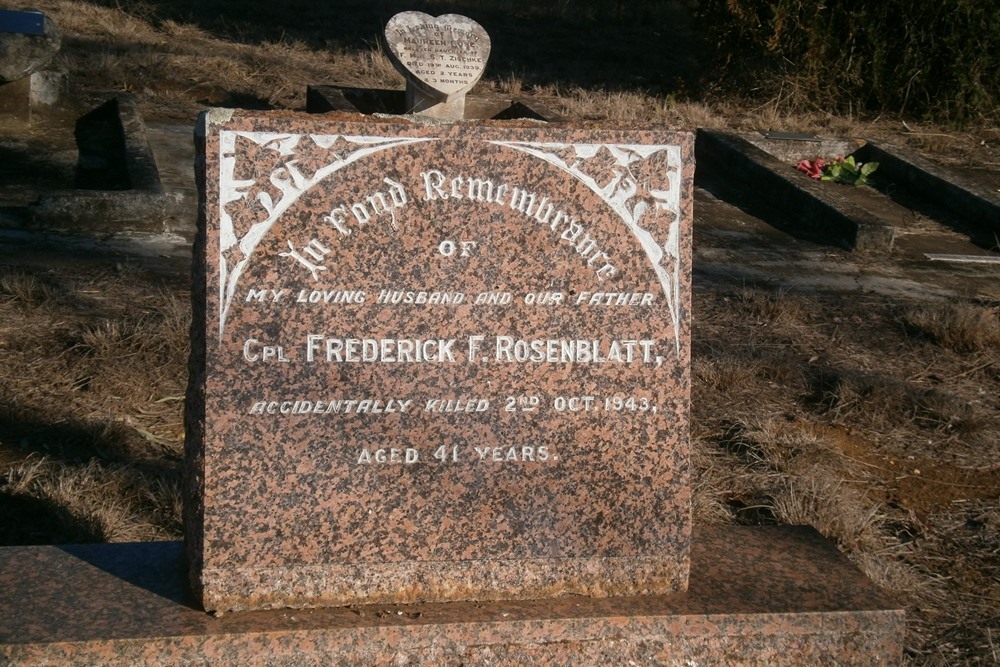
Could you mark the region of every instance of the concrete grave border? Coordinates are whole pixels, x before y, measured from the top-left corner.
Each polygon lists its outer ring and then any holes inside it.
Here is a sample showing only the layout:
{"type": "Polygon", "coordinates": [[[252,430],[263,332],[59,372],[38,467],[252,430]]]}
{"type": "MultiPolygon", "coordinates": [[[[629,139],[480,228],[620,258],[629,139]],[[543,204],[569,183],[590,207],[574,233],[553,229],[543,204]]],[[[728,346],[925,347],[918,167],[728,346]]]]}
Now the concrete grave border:
{"type": "Polygon", "coordinates": [[[98,190],[78,189],[55,191],[41,195],[39,201],[27,208],[29,221],[26,226],[48,232],[113,232],[132,231],[155,232],[190,232],[190,225],[183,224],[184,217],[192,214],[193,206],[182,193],[165,191],[160,179],[155,160],[146,137],[146,127],[134,98],[124,94],[113,97],[88,115],[100,112],[109,114],[120,127],[121,143],[116,159],[127,177],[130,189],[118,190],[98,190]]]}
{"type": "Polygon", "coordinates": [[[1000,195],[990,192],[944,166],[938,165],[896,146],[869,142],[859,148],[855,154],[862,162],[875,161],[879,163],[878,176],[908,189],[921,197],[957,214],[975,226],[984,226],[1000,235],[1000,195]]]}
{"type": "Polygon", "coordinates": [[[754,199],[765,201],[783,214],[782,220],[770,223],[803,238],[870,255],[885,255],[893,250],[896,228],[855,203],[827,184],[805,178],[795,170],[793,162],[820,154],[852,154],[862,162],[876,161],[880,164],[874,189],[892,200],[891,187],[879,186],[880,182],[903,188],[914,198],[934,204],[962,218],[971,226],[1000,234],[1000,197],[965,179],[961,174],[897,147],[858,140],[835,140],[804,136],[792,138],[766,135],[751,135],[699,128],[696,143],[697,170],[696,186],[714,180],[727,191],[721,198],[754,199]]]}
{"type": "MultiPolygon", "coordinates": [[[[696,140],[696,157],[698,161],[696,185],[703,183],[706,178],[715,178],[756,192],[766,192],[766,200],[786,214],[786,224],[776,226],[811,240],[869,254],[888,254],[892,249],[895,233],[893,227],[845,198],[827,184],[805,178],[792,166],[734,133],[699,128],[696,140]]],[[[742,193],[754,197],[754,192],[742,193]]]]}
{"type": "MultiPolygon", "coordinates": [[[[368,114],[381,114],[402,115],[405,110],[405,90],[356,88],[331,85],[312,85],[307,87],[306,112],[311,113],[323,113],[334,111],[368,114]]],[[[521,96],[479,95],[466,95],[465,108],[466,119],[491,119],[495,120],[528,119],[553,122],[564,120],[547,108],[543,100],[521,96]]]]}

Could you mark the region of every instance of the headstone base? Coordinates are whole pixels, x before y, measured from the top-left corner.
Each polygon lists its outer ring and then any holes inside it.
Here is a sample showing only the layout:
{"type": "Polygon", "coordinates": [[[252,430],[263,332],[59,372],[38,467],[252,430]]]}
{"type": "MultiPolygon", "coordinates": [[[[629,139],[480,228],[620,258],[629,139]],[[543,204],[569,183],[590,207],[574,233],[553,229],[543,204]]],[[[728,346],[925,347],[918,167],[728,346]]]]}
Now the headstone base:
{"type": "Polygon", "coordinates": [[[31,77],[25,77],[9,83],[0,83],[0,118],[10,121],[14,121],[26,124],[31,122],[31,113],[30,97],[31,89],[31,77]]]}
{"type": "Polygon", "coordinates": [[[233,613],[215,618],[195,608],[186,585],[182,545],[178,542],[0,548],[0,664],[131,665],[135,664],[292,665],[360,664],[373,665],[493,665],[497,664],[574,665],[634,664],[639,665],[897,665],[902,659],[903,611],[812,529],[797,527],[727,527],[696,529],[692,545],[690,588],[684,595],[594,599],[577,597],[515,602],[423,604],[233,613]]]}
{"type": "Polygon", "coordinates": [[[465,118],[465,95],[443,102],[439,99],[425,94],[414,86],[408,86],[406,93],[406,101],[407,113],[417,114],[437,119],[450,121],[461,120],[465,118]]]}
{"type": "MultiPolygon", "coordinates": [[[[399,90],[348,87],[328,85],[309,85],[306,94],[306,110],[310,113],[324,113],[335,111],[368,115],[379,114],[403,115],[413,108],[413,102],[408,100],[407,91],[399,90]]],[[[508,96],[493,94],[469,94],[464,97],[463,120],[496,120],[529,119],[554,122],[564,119],[547,107],[554,99],[523,96],[508,96]]]]}
{"type": "Polygon", "coordinates": [[[66,77],[63,72],[55,70],[41,70],[12,82],[4,83],[0,82],[0,119],[26,124],[32,122],[32,106],[51,106],[57,103],[66,85],[66,77]]]}

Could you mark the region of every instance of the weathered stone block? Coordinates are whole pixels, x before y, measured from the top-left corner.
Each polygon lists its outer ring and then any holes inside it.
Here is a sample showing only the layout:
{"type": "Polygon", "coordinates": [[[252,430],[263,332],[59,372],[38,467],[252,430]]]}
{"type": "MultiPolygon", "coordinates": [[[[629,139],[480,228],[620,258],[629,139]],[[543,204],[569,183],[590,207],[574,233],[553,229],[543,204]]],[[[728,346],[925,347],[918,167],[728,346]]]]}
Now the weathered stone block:
{"type": "MultiPolygon", "coordinates": [[[[54,23],[47,17],[41,17],[44,28],[40,34],[27,34],[23,32],[0,32],[0,83],[16,81],[38,71],[51,61],[58,52],[61,45],[61,39],[54,23]]],[[[12,12],[20,15],[25,12],[12,12]]]]}

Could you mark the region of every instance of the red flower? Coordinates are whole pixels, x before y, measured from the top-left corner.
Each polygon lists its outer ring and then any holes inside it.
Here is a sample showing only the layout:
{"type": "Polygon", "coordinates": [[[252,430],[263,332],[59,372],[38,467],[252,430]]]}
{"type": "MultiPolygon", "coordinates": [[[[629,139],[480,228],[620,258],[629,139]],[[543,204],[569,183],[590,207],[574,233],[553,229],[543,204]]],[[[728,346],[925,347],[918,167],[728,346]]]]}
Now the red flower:
{"type": "Polygon", "coordinates": [[[812,161],[804,159],[802,160],[796,165],[796,169],[816,180],[821,178],[826,163],[824,159],[819,157],[812,161]]]}

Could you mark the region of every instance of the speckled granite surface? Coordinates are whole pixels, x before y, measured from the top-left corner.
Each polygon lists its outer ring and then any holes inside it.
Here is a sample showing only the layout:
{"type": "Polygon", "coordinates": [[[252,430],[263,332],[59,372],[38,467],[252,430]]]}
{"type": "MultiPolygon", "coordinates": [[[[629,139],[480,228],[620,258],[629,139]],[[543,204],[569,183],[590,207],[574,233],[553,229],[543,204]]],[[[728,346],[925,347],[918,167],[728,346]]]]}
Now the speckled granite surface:
{"type": "Polygon", "coordinates": [[[529,121],[416,124],[391,118],[359,121],[359,116],[215,111],[204,117],[203,218],[196,249],[195,316],[188,408],[188,540],[193,583],[205,608],[226,610],[339,605],[362,601],[396,602],[535,598],[577,594],[600,596],[676,592],[687,586],[690,531],[688,448],[692,135],[663,130],[549,126],[529,121]]]}
{"type": "Polygon", "coordinates": [[[604,598],[565,597],[556,600],[359,606],[347,608],[237,612],[214,617],[198,610],[186,584],[181,544],[163,543],[0,548],[0,665],[183,665],[626,665],[862,666],[899,664],[902,654],[903,612],[811,528],[696,528],[692,545],[690,586],[686,593],[667,596],[604,598]]]}

